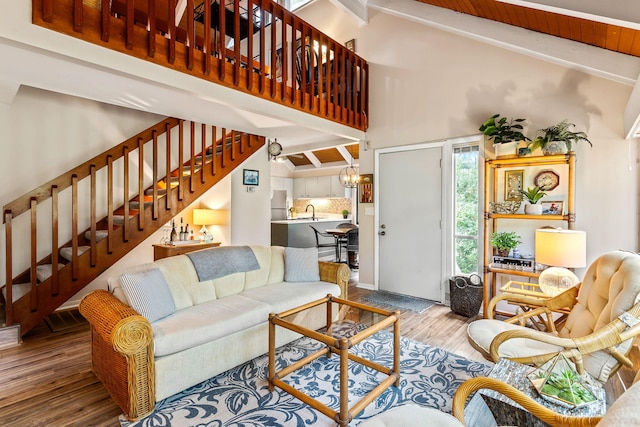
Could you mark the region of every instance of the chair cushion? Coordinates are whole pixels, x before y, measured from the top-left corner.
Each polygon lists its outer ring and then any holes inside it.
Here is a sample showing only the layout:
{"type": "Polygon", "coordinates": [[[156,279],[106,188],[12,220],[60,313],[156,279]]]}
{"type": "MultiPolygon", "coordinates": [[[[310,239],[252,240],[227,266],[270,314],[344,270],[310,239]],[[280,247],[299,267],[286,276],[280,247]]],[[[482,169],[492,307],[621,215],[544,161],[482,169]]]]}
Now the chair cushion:
{"type": "Polygon", "coordinates": [[[318,252],[316,248],[301,248],[285,247],[285,281],[290,282],[307,282],[318,281],[320,280],[318,259],[318,252]]]}
{"type": "Polygon", "coordinates": [[[440,411],[436,409],[423,407],[413,404],[398,406],[374,416],[358,424],[358,427],[421,427],[425,426],[440,427],[464,427],[462,423],[456,418],[449,414],[440,411]]]}
{"type": "Polygon", "coordinates": [[[640,382],[637,382],[619,397],[608,410],[603,418],[596,426],[601,427],[640,426],[640,411],[638,411],[638,404],[640,401],[640,382]]]}
{"type": "Polygon", "coordinates": [[[159,269],[155,268],[147,271],[131,274],[124,273],[120,279],[122,289],[129,305],[148,320],[152,323],[174,313],[176,309],[168,284],[159,269]]]}

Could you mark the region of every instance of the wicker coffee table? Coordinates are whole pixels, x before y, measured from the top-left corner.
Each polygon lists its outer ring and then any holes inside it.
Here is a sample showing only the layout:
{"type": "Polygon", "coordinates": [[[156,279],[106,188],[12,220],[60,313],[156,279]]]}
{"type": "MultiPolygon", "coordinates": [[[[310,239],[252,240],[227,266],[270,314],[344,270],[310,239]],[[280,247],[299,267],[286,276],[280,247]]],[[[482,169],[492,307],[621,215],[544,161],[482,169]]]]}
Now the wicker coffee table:
{"type": "Polygon", "coordinates": [[[338,425],[345,426],[369,404],[391,385],[399,386],[400,378],[400,336],[399,311],[392,312],[354,302],[341,299],[329,295],[324,298],[278,314],[269,314],[269,345],[268,370],[269,390],[273,391],[276,386],[329,417],[335,420],[338,425]],[[331,357],[332,353],[338,354],[340,359],[339,412],[296,389],[281,379],[300,368],[322,356],[331,357]],[[276,372],[275,367],[275,343],[276,325],[288,329],[325,344],[326,347],[276,372]],[[349,338],[335,338],[330,335],[331,331],[332,307],[333,303],[339,304],[375,314],[381,319],[349,338]],[[393,356],[393,367],[389,368],[353,354],[349,350],[355,345],[374,334],[393,324],[394,345],[393,356]],[[349,360],[376,370],[389,376],[349,409],[348,405],[348,364],[349,360]],[[295,324],[282,318],[289,316],[322,304],[326,304],[327,312],[327,324],[326,333],[317,332],[295,324]]]}

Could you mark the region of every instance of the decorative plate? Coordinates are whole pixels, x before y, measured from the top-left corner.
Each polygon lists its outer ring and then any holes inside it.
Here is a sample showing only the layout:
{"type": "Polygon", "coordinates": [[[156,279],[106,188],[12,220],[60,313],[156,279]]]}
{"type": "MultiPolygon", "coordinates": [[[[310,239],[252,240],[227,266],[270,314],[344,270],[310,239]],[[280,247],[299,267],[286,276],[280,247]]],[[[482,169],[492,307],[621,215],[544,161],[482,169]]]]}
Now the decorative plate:
{"type": "Polygon", "coordinates": [[[542,191],[550,191],[556,188],[559,184],[559,175],[555,171],[551,170],[544,170],[537,174],[534,180],[534,184],[538,186],[542,191]]]}

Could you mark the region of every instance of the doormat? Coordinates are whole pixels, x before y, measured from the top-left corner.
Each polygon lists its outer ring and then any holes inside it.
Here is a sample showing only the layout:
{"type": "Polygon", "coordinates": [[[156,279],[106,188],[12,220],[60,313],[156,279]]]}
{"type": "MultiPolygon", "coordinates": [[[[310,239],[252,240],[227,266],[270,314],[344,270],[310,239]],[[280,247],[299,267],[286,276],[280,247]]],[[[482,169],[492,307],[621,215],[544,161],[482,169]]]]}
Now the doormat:
{"type": "Polygon", "coordinates": [[[73,308],[73,309],[57,311],[44,318],[45,322],[52,332],[56,332],[69,329],[88,324],[86,320],[79,312],[77,308],[73,308]]]}
{"type": "Polygon", "coordinates": [[[371,293],[362,297],[361,300],[374,304],[388,306],[418,313],[422,313],[437,302],[433,301],[406,295],[404,295],[380,290],[371,293]]]}

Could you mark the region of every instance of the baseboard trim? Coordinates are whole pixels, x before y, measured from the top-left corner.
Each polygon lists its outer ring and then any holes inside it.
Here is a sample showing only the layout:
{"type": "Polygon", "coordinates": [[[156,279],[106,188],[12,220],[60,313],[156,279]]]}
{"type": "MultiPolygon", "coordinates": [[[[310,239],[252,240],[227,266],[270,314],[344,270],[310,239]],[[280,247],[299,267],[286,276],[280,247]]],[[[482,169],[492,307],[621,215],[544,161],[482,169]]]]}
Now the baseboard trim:
{"type": "Polygon", "coordinates": [[[369,290],[376,290],[374,285],[372,284],[370,284],[359,282],[356,287],[369,290]]]}
{"type": "Polygon", "coordinates": [[[0,349],[4,349],[14,347],[19,345],[22,343],[20,331],[20,325],[13,325],[6,327],[0,328],[0,349]]]}

